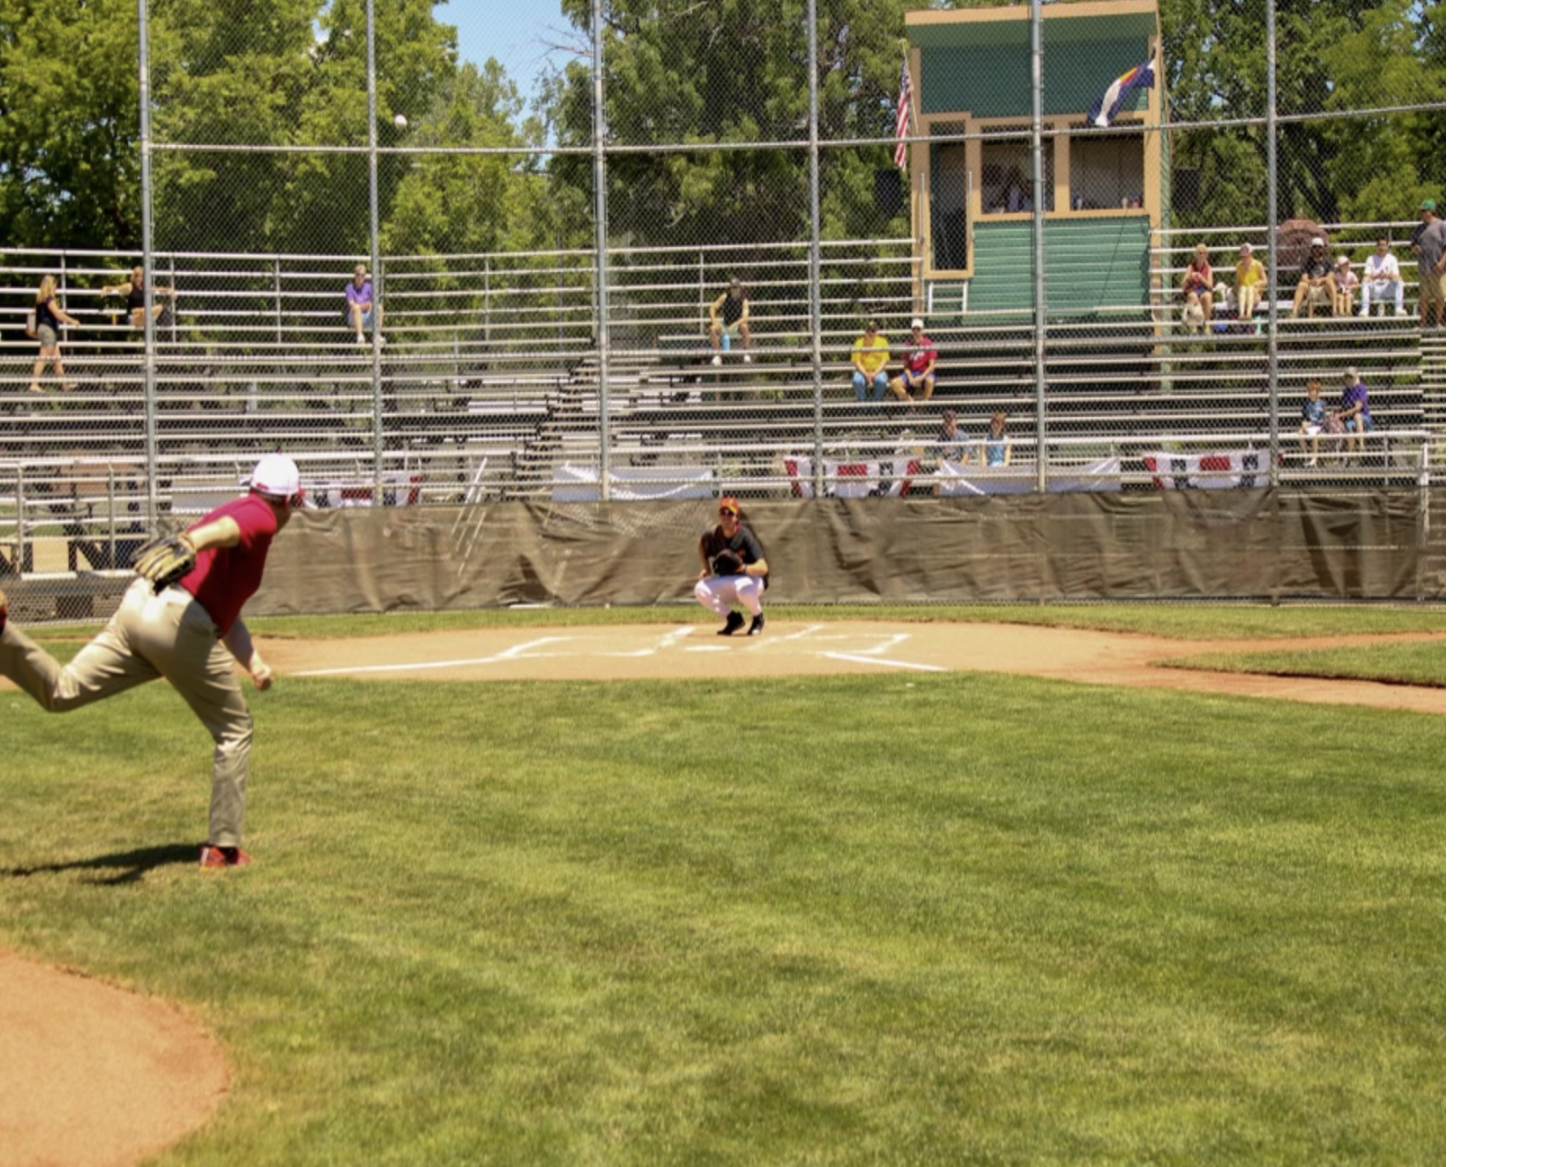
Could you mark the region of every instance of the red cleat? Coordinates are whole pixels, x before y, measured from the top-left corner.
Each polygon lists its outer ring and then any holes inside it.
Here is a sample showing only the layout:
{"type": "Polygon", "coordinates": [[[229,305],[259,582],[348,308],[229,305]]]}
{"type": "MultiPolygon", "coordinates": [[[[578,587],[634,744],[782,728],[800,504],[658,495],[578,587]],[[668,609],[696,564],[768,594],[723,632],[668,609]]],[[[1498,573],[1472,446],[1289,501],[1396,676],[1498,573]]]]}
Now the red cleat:
{"type": "Polygon", "coordinates": [[[205,845],[201,850],[199,866],[203,869],[216,869],[250,865],[253,861],[251,856],[237,847],[220,847],[213,845],[205,845]]]}

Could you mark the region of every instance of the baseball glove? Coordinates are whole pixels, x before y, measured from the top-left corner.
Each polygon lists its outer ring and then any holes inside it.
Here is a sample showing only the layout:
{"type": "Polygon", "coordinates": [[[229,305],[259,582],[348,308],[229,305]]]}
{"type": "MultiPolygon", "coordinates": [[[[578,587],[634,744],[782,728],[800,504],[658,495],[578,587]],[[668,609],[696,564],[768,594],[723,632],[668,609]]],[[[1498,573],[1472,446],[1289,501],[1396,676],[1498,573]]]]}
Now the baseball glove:
{"type": "Polygon", "coordinates": [[[136,574],[149,581],[157,594],[188,575],[195,568],[197,555],[183,535],[167,535],[152,540],[138,549],[132,566],[136,574]]]}
{"type": "Polygon", "coordinates": [[[743,563],[738,554],[728,549],[719,552],[714,558],[711,565],[713,574],[717,576],[734,575],[742,573],[743,563]]]}

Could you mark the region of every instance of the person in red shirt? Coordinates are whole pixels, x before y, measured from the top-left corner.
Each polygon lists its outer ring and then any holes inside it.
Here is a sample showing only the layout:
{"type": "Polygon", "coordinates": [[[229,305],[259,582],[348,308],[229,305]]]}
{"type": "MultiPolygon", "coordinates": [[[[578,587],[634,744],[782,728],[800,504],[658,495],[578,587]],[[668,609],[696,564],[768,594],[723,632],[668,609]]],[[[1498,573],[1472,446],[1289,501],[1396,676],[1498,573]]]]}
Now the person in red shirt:
{"type": "Polygon", "coordinates": [[[1208,244],[1202,243],[1196,247],[1194,256],[1184,274],[1181,285],[1186,301],[1198,308],[1198,329],[1208,333],[1214,317],[1214,272],[1209,260],[1208,244]]]}
{"type": "Polygon", "coordinates": [[[146,579],[135,580],[109,624],[66,665],[61,665],[9,621],[6,596],[0,591],[0,674],[11,679],[49,713],[68,712],[157,679],[165,677],[212,735],[215,743],[208,839],[199,856],[202,868],[220,868],[250,864],[250,856],[241,850],[253,723],[233,665],[240,662],[261,692],[271,687],[274,677],[241,619],[241,607],[260,587],[271,542],[303,500],[298,468],[290,458],[275,453],[261,458],[251,476],[249,493],[212,511],[184,532],[182,539],[198,554],[194,570],[158,593],[146,579]]]}
{"type": "Polygon", "coordinates": [[[895,396],[902,401],[911,401],[915,390],[919,392],[919,402],[927,402],[933,394],[936,381],[935,368],[937,353],[934,343],[924,332],[924,322],[916,318],[911,321],[909,344],[904,355],[904,368],[902,373],[889,384],[895,396]]]}

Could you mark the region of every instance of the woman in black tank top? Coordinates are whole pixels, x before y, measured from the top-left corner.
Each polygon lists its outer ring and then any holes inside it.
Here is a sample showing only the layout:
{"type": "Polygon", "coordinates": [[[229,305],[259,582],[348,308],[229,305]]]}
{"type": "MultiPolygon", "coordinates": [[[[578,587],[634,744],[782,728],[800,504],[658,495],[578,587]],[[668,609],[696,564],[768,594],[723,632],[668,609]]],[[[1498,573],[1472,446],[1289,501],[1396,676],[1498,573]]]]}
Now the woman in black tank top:
{"type": "MultiPolygon", "coordinates": [[[[131,328],[144,329],[147,296],[144,281],[144,268],[136,265],[132,270],[129,280],[124,283],[105,285],[99,289],[99,296],[118,295],[126,298],[131,328]]],[[[157,325],[167,324],[170,315],[169,305],[156,303],[153,308],[153,319],[157,325]]],[[[159,295],[165,295],[170,299],[176,299],[176,290],[170,287],[159,287],[154,290],[159,295]]]]}
{"type": "Polygon", "coordinates": [[[34,332],[39,341],[39,352],[33,368],[29,390],[38,393],[43,392],[38,380],[47,364],[51,361],[62,388],[67,390],[74,388],[74,384],[66,381],[66,375],[59,348],[60,336],[65,326],[79,326],[80,322],[59,306],[55,299],[56,283],[53,276],[43,276],[35,300],[35,321],[34,332]]]}

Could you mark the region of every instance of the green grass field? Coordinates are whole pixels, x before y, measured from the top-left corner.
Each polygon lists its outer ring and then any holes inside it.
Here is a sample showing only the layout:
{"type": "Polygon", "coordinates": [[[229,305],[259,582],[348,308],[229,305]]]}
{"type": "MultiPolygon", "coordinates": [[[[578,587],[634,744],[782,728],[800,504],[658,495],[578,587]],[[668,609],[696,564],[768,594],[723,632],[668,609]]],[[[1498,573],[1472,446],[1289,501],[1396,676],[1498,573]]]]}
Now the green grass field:
{"type": "MultiPolygon", "coordinates": [[[[17,692],[0,693],[0,728],[11,759],[0,779],[0,943],[181,1001],[220,1036],[236,1067],[234,1090],[214,1120],[158,1162],[273,1164],[1273,1164],[1442,1162],[1445,1158],[1446,720],[1401,712],[1349,709],[1346,734],[1314,734],[1315,707],[965,673],[724,683],[391,683],[291,678],[259,696],[248,840],[256,867],[210,876],[193,869],[209,790],[202,731],[164,685],[52,719],[17,692]]],[[[305,634],[308,626],[258,623],[263,634],[305,634]]]]}
{"type": "Polygon", "coordinates": [[[1165,666],[1230,672],[1341,679],[1362,679],[1388,683],[1438,687],[1447,686],[1447,662],[1446,643],[1439,641],[1388,643],[1316,650],[1226,654],[1218,653],[1166,659],[1157,663],[1165,666]]]}

